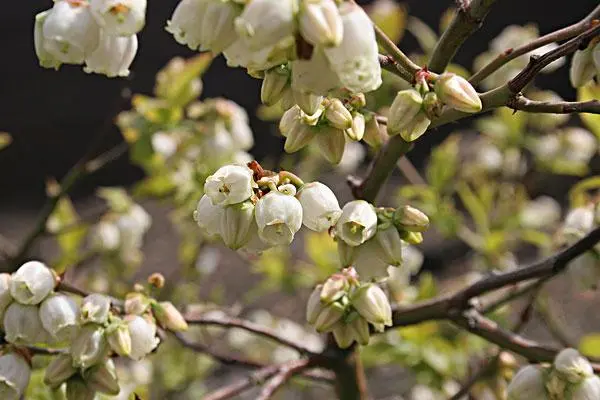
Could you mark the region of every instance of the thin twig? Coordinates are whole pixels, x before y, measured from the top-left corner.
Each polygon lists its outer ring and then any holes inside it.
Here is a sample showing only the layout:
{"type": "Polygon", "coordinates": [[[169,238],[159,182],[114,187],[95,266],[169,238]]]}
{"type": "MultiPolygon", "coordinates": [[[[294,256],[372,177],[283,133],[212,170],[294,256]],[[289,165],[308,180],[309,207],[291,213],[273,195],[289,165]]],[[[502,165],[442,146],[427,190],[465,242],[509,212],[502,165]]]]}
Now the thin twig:
{"type": "Polygon", "coordinates": [[[402,174],[408,181],[412,185],[427,185],[427,183],[416,168],[409,159],[405,156],[400,158],[396,164],[398,168],[402,174]]]}
{"type": "Polygon", "coordinates": [[[508,102],[507,106],[515,110],[525,111],[531,113],[550,113],[559,114],[582,113],[587,113],[600,114],[600,100],[594,100],[579,102],[568,102],[564,101],[560,102],[555,102],[537,101],[531,100],[522,95],[517,95],[508,102]]]}
{"type": "Polygon", "coordinates": [[[260,393],[256,398],[256,400],[267,400],[274,396],[275,393],[288,381],[296,374],[309,367],[310,363],[310,359],[302,359],[298,360],[293,360],[286,364],[280,367],[279,371],[271,378],[267,382],[260,393]]]}
{"type": "Polygon", "coordinates": [[[251,374],[244,378],[222,387],[211,393],[203,397],[204,400],[223,400],[232,398],[254,386],[261,383],[270,378],[277,373],[280,368],[280,365],[269,365],[251,373],[251,374]]]}
{"type": "Polygon", "coordinates": [[[382,60],[386,64],[390,64],[394,66],[398,75],[411,84],[414,80],[414,74],[422,69],[420,66],[412,61],[407,55],[403,53],[395,43],[375,24],[373,24],[377,39],[378,42],[384,50],[388,53],[387,60],[380,57],[380,64],[382,60]]]}
{"type": "Polygon", "coordinates": [[[488,64],[474,74],[468,81],[475,86],[504,65],[518,57],[526,54],[541,47],[554,42],[570,39],[582,33],[589,28],[591,22],[600,15],[600,6],[598,6],[582,20],[576,23],[548,34],[540,37],[526,44],[515,49],[507,49],[488,64]]]}

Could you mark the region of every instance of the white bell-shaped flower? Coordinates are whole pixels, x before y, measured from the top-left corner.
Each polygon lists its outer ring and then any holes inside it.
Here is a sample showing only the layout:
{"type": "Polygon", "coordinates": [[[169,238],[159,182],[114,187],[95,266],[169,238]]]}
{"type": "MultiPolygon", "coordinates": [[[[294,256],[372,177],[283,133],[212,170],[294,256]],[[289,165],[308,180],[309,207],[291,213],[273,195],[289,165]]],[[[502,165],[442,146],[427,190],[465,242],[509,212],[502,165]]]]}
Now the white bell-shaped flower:
{"type": "Polygon", "coordinates": [[[377,228],[377,215],[372,205],[363,200],[356,200],[348,203],[342,208],[342,214],[338,220],[336,226],[336,235],[347,244],[351,246],[357,246],[367,241],[375,235],[377,228]]]}
{"type": "Polygon", "coordinates": [[[213,205],[210,197],[205,194],[200,200],[194,213],[194,219],[198,225],[208,236],[212,236],[220,234],[220,223],[222,215],[224,212],[224,208],[219,205],[213,205]]]}
{"type": "Polygon", "coordinates": [[[529,365],[520,369],[511,381],[507,389],[507,400],[547,400],[549,398],[545,389],[543,370],[538,366],[529,365]]]}
{"type": "Polygon", "coordinates": [[[263,49],[270,46],[276,45],[287,38],[293,36],[295,32],[296,26],[295,16],[297,12],[297,4],[296,0],[254,0],[246,4],[241,15],[235,21],[235,30],[251,52],[263,49]]]}
{"type": "Polygon", "coordinates": [[[302,209],[302,221],[305,226],[313,231],[320,232],[326,231],[336,223],[342,212],[337,199],[332,190],[327,186],[320,182],[312,182],[303,186],[296,196],[300,202],[302,209]]]}
{"type": "Polygon", "coordinates": [[[595,375],[592,366],[588,360],[584,357],[575,349],[571,348],[563,349],[555,358],[554,363],[554,368],[557,374],[571,383],[576,383],[580,382],[586,378],[595,375]]]}
{"type": "Polygon", "coordinates": [[[319,45],[328,46],[337,46],[341,43],[343,36],[343,23],[336,4],[334,0],[303,0],[300,6],[299,23],[300,33],[307,42],[315,46],[319,45]]]}
{"type": "Polygon", "coordinates": [[[290,59],[294,57],[294,38],[291,36],[279,43],[265,47],[257,51],[250,50],[248,46],[243,38],[238,38],[228,47],[222,52],[227,61],[227,65],[231,67],[243,67],[252,70],[260,71],[269,69],[285,63],[290,59]]]}
{"type": "Polygon", "coordinates": [[[0,398],[7,400],[17,400],[23,397],[25,391],[29,383],[31,372],[31,365],[20,355],[13,352],[9,352],[0,356],[0,398]]]}
{"type": "Polygon", "coordinates": [[[600,399],[600,378],[595,375],[586,378],[572,389],[570,400],[589,400],[600,399]]]}
{"type": "Polygon", "coordinates": [[[389,301],[385,293],[380,287],[375,284],[367,284],[357,289],[351,298],[351,303],[358,313],[369,322],[375,325],[382,325],[391,326],[392,324],[392,313],[389,301]]]}
{"type": "Polygon", "coordinates": [[[85,297],[82,302],[80,316],[82,323],[92,323],[103,324],[107,322],[110,314],[110,310],[111,302],[109,297],[98,293],[94,293],[85,297]]]}
{"type": "Polygon", "coordinates": [[[583,86],[593,78],[597,72],[595,65],[592,51],[593,49],[589,46],[585,49],[576,51],[573,56],[569,73],[570,81],[573,87],[577,88],[583,86]]]}
{"type": "Polygon", "coordinates": [[[90,0],[91,10],[99,25],[104,29],[105,33],[110,35],[127,36],[135,35],[142,29],[145,23],[145,19],[147,0],[90,0]]]}
{"type": "Polygon", "coordinates": [[[295,234],[300,228],[302,224],[303,215],[301,203],[295,197],[287,195],[277,191],[272,191],[260,198],[256,205],[255,211],[256,221],[260,238],[265,242],[272,245],[286,245],[291,243],[295,234]]]}
{"type": "Polygon", "coordinates": [[[41,45],[46,53],[61,63],[70,64],[82,64],[87,56],[96,50],[99,44],[100,30],[90,11],[90,6],[86,0],[62,0],[55,2],[53,7],[45,18],[42,29],[43,38],[41,45]]]}
{"type": "Polygon", "coordinates": [[[46,10],[36,15],[35,19],[34,34],[34,42],[35,50],[40,66],[45,68],[49,68],[58,69],[62,63],[55,57],[45,49],[45,41],[46,39],[43,33],[43,26],[48,15],[50,14],[51,10],[46,10]]]}
{"type": "Polygon", "coordinates": [[[569,243],[573,243],[581,238],[590,231],[591,231],[594,225],[594,217],[595,217],[593,208],[588,206],[581,207],[578,207],[573,209],[566,215],[563,227],[563,234],[569,243]]]}
{"type": "Polygon", "coordinates": [[[30,261],[23,264],[13,275],[10,284],[10,288],[11,296],[17,301],[23,304],[38,304],[46,298],[54,288],[56,284],[55,277],[52,271],[45,265],[38,261],[30,261]]]}
{"type": "Polygon", "coordinates": [[[226,246],[232,249],[236,250],[244,246],[250,240],[251,228],[254,221],[254,205],[249,200],[247,202],[226,206],[221,214],[220,227],[220,234],[226,246]]]}
{"type": "MultiPolygon", "coordinates": [[[[350,253],[352,262],[348,263],[353,265],[362,281],[370,282],[371,281],[381,281],[389,276],[388,271],[389,264],[383,257],[382,248],[376,239],[374,238],[356,247],[348,246],[346,248],[355,249],[350,253]]],[[[346,246],[341,246],[338,243],[338,250],[342,249],[346,246]]]]}
{"type": "Polygon", "coordinates": [[[79,308],[73,299],[66,295],[60,294],[56,294],[48,297],[41,303],[39,312],[41,321],[44,328],[55,338],[60,341],[68,340],[72,337],[78,327],[79,319],[79,308]]]}
{"type": "Polygon", "coordinates": [[[107,355],[109,348],[104,334],[105,332],[104,327],[92,323],[82,326],[71,344],[70,352],[73,359],[73,366],[84,369],[88,368],[98,363],[107,355]]]}
{"type": "Polygon", "coordinates": [[[332,68],[322,48],[315,46],[310,60],[295,60],[290,63],[292,72],[291,77],[291,85],[293,89],[302,92],[309,92],[321,95],[325,95],[332,90],[343,86],[336,73],[332,68]]]}
{"type": "Polygon", "coordinates": [[[85,59],[85,64],[84,71],[88,73],[93,73],[102,74],[111,77],[125,77],[129,75],[129,67],[133,61],[136,55],[138,46],[138,40],[136,35],[126,36],[111,36],[102,31],[98,48],[85,59]]]}
{"type": "Polygon", "coordinates": [[[422,97],[419,92],[413,89],[407,89],[398,92],[390,108],[388,118],[387,128],[388,134],[393,135],[398,134],[413,124],[414,120],[421,110],[423,101],[422,97]]]}
{"type": "Polygon", "coordinates": [[[343,23],[343,39],[339,46],[326,48],[323,50],[330,64],[331,68],[337,75],[342,86],[353,92],[369,92],[375,90],[382,84],[381,75],[381,69],[378,57],[378,47],[372,22],[362,8],[354,3],[344,2],[339,8],[343,23]]]}
{"type": "Polygon", "coordinates": [[[9,306],[4,314],[3,323],[3,327],[5,334],[5,338],[7,342],[19,345],[24,345],[41,344],[49,340],[49,334],[45,330],[42,324],[39,313],[39,307],[32,305],[25,305],[15,302],[9,306]]]}
{"type": "Polygon", "coordinates": [[[220,168],[212,175],[207,178],[204,187],[205,194],[211,199],[213,205],[227,205],[240,203],[250,198],[253,193],[252,187],[253,181],[253,172],[245,166],[229,165],[220,168]]]}
{"type": "Polygon", "coordinates": [[[156,325],[150,322],[144,318],[139,316],[131,316],[126,318],[131,338],[131,349],[130,358],[136,360],[140,360],[155,349],[158,345],[160,341],[156,336],[156,325]]]}
{"type": "Polygon", "coordinates": [[[13,300],[12,296],[10,293],[10,287],[11,275],[7,273],[1,273],[0,276],[0,320],[1,320],[3,313],[13,300]]]}

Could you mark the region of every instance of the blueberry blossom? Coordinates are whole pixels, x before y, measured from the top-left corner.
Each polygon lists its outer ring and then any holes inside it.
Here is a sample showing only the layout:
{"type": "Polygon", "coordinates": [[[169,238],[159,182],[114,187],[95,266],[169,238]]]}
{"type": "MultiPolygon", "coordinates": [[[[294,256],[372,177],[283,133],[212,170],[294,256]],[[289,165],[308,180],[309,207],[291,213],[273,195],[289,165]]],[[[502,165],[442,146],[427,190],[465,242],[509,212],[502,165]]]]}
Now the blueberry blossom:
{"type": "Polygon", "coordinates": [[[296,195],[302,207],[302,221],[305,226],[313,231],[322,232],[327,230],[336,224],[342,212],[337,199],[332,190],[327,186],[320,182],[312,182],[304,185],[296,195]]]}
{"type": "Polygon", "coordinates": [[[12,297],[17,301],[23,304],[38,304],[44,300],[52,291],[56,284],[54,273],[45,265],[38,261],[29,261],[24,264],[14,273],[10,282],[10,292],[12,297]]]}
{"type": "Polygon", "coordinates": [[[23,356],[13,352],[9,352],[0,356],[0,398],[7,400],[17,400],[23,397],[31,376],[31,367],[28,361],[23,358],[23,356]]]}
{"type": "Polygon", "coordinates": [[[358,246],[371,238],[375,235],[377,228],[377,216],[372,205],[363,200],[354,200],[343,206],[342,213],[335,226],[336,232],[336,236],[350,246],[358,246]]]}
{"type": "Polygon", "coordinates": [[[90,0],[91,10],[97,22],[107,35],[128,36],[134,35],[142,29],[145,23],[145,17],[147,2],[146,0],[90,0]]]}
{"type": "Polygon", "coordinates": [[[229,165],[220,168],[212,175],[207,178],[204,187],[205,194],[211,199],[213,205],[226,205],[240,203],[248,199],[252,196],[253,192],[252,186],[253,182],[253,174],[251,170],[245,166],[229,165]]]}
{"type": "Polygon", "coordinates": [[[301,203],[295,197],[276,191],[271,191],[259,199],[256,205],[255,211],[256,221],[260,238],[265,242],[272,245],[291,244],[295,234],[300,228],[302,224],[303,215],[301,203]]]}
{"type": "Polygon", "coordinates": [[[136,56],[138,45],[137,35],[125,36],[112,36],[108,35],[103,31],[100,37],[99,46],[90,55],[85,58],[85,64],[84,71],[88,73],[93,73],[102,74],[111,77],[125,77],[129,75],[129,67],[136,56]]]}

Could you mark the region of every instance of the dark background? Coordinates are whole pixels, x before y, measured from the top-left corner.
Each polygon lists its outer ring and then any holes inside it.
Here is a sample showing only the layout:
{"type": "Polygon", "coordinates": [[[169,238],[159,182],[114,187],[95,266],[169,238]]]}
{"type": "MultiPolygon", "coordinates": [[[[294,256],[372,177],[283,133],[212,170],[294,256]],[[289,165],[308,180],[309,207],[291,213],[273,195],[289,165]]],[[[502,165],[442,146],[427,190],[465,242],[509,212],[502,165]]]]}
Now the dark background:
{"type": "MultiPolygon", "coordinates": [[[[0,14],[0,46],[3,56],[0,65],[0,130],[13,134],[14,143],[0,153],[0,186],[2,190],[0,206],[36,207],[43,201],[45,180],[50,177],[60,178],[83,153],[98,131],[110,118],[119,103],[121,88],[128,87],[135,93],[151,93],[156,72],[175,55],[188,56],[193,53],[179,44],[163,29],[178,0],[149,0],[146,27],[141,33],[139,52],[132,68],[133,73],[129,79],[108,79],[102,76],[85,74],[79,66],[64,66],[57,72],[39,67],[33,48],[33,27],[35,14],[52,6],[52,1],[29,0],[9,3],[0,14]]],[[[474,56],[487,48],[489,40],[496,36],[506,25],[536,22],[542,34],[575,22],[597,5],[597,0],[575,0],[568,2],[557,0],[499,0],[493,8],[483,28],[467,41],[457,57],[458,63],[470,68],[474,56]]],[[[258,105],[260,81],[250,78],[243,70],[227,68],[222,58],[218,58],[205,76],[203,96],[211,97],[222,96],[227,97],[246,107],[251,115],[258,105]]],[[[128,164],[127,157],[122,159],[87,179],[77,188],[76,195],[85,195],[99,185],[120,185],[133,182],[141,176],[140,171],[128,164]]],[[[439,26],[439,16],[453,1],[431,0],[403,1],[411,14],[420,18],[433,27],[439,26]]],[[[253,152],[259,159],[264,153],[281,151],[282,143],[270,134],[268,125],[252,117],[252,125],[258,145],[253,152]]],[[[568,85],[567,68],[563,67],[553,75],[540,77],[540,86],[554,89],[565,98],[573,98],[574,92],[568,85]]],[[[433,143],[441,141],[452,126],[434,135],[427,135],[410,155],[414,163],[420,163],[433,143]]],[[[121,140],[117,129],[113,128],[104,145],[108,148],[121,140]]],[[[407,51],[416,49],[416,41],[407,33],[401,47],[407,51]]]]}

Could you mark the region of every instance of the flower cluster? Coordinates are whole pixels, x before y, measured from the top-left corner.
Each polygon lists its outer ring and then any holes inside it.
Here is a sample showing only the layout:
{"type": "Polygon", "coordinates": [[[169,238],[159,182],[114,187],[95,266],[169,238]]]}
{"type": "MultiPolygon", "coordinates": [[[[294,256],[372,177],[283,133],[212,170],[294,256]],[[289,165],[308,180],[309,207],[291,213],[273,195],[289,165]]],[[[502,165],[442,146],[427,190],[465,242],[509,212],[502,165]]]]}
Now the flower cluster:
{"type": "Polygon", "coordinates": [[[141,30],[145,22],[146,0],[57,0],[52,8],[38,14],[35,19],[35,30],[34,34],[36,54],[42,67],[58,69],[61,64],[85,64],[84,72],[103,74],[109,77],[124,76],[129,75],[129,68],[137,52],[138,43],[136,34],[141,30]]]}
{"type": "Polygon", "coordinates": [[[600,40],[592,40],[588,46],[584,49],[576,51],[573,56],[570,69],[570,81],[573,87],[577,88],[582,86],[589,82],[596,77],[600,76],[600,40]]]}
{"type": "Polygon", "coordinates": [[[57,388],[66,382],[67,399],[89,398],[98,392],[114,395],[120,393],[114,362],[109,358],[113,355],[129,357],[134,360],[140,360],[156,348],[160,340],[156,336],[157,324],[167,330],[180,331],[187,329],[187,324],[175,307],[169,302],[158,302],[138,292],[129,294],[123,307],[117,307],[109,297],[99,294],[90,294],[80,301],[72,296],[56,291],[57,278],[52,270],[38,260],[24,263],[14,274],[0,274],[0,307],[4,339],[23,355],[8,353],[0,357],[0,391],[6,399],[19,399],[28,383],[30,370],[28,363],[21,358],[29,356],[28,346],[38,346],[66,350],[55,357],[47,367],[44,381],[50,388],[57,388]]]}
{"type": "Polygon", "coordinates": [[[577,350],[569,348],[562,351],[556,356],[552,365],[529,365],[519,370],[508,386],[508,400],[556,400],[560,399],[583,400],[600,398],[600,378],[594,375],[592,366],[586,358],[579,354],[577,350]]]}
{"type": "Polygon", "coordinates": [[[355,270],[351,267],[333,275],[323,284],[316,287],[309,298],[307,305],[306,316],[308,323],[314,326],[318,332],[332,332],[337,343],[340,348],[347,348],[355,341],[362,345],[368,344],[370,336],[370,323],[376,331],[382,332],[386,326],[391,326],[392,322],[391,307],[386,295],[380,287],[372,283],[361,284],[355,270]]]}
{"type": "Polygon", "coordinates": [[[400,134],[405,141],[413,141],[420,137],[427,129],[431,123],[431,119],[439,115],[444,105],[462,112],[471,113],[476,113],[482,110],[482,103],[476,91],[467,80],[453,73],[445,73],[437,77],[434,77],[425,71],[418,73],[416,88],[399,91],[390,107],[387,126],[387,131],[390,136],[400,134]],[[429,85],[433,85],[433,92],[429,85]]]}

